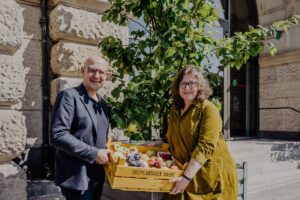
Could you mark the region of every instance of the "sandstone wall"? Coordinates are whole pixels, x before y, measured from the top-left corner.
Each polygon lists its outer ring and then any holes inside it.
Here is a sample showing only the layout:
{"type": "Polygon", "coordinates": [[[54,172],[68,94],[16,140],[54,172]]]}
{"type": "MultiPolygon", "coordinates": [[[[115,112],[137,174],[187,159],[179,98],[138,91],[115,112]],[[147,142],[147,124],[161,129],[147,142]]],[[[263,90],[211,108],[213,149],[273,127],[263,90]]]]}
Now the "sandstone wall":
{"type": "MultiPolygon", "coordinates": [[[[50,11],[50,37],[54,44],[51,49],[51,72],[58,77],[51,81],[51,103],[53,106],[57,95],[61,90],[79,85],[82,81],[80,69],[83,65],[86,58],[91,55],[101,55],[98,46],[99,42],[106,36],[112,35],[121,39],[124,45],[128,44],[129,39],[128,32],[128,27],[123,27],[117,26],[111,23],[101,22],[101,15],[99,12],[108,8],[110,4],[104,3],[107,1],[93,1],[91,0],[85,1],[84,5],[80,1],[68,0],[57,1],[52,0],[52,4],[57,5],[50,11]]],[[[102,96],[109,96],[111,91],[116,86],[111,81],[107,81],[98,93],[102,96]]],[[[112,134],[121,137],[122,133],[117,130],[112,130],[112,134]]]]}
{"type": "Polygon", "coordinates": [[[1,187],[0,192],[0,199],[3,200],[26,200],[27,196],[26,187],[26,176],[25,172],[17,165],[11,162],[7,162],[0,164],[0,183],[1,187]]]}
{"type": "Polygon", "coordinates": [[[111,23],[101,22],[101,14],[94,12],[87,11],[66,6],[62,5],[58,5],[50,12],[50,35],[52,40],[56,42],[62,39],[66,39],[71,41],[83,43],[87,44],[98,45],[102,38],[106,36],[111,35],[115,36],[121,39],[125,45],[128,43],[128,32],[127,28],[120,27],[111,23]]]}
{"type": "MultiPolygon", "coordinates": [[[[81,79],[80,68],[82,67],[85,60],[89,55],[99,55],[100,53],[98,47],[99,42],[106,36],[111,35],[121,38],[124,44],[128,44],[128,27],[120,27],[110,23],[105,23],[101,22],[101,13],[93,12],[88,9],[77,9],[83,4],[70,0],[65,0],[61,1],[52,1],[56,6],[50,11],[50,32],[51,40],[55,43],[51,49],[51,69],[54,74],[59,77],[59,81],[55,81],[52,84],[71,81],[71,84],[64,84],[72,87],[73,83],[71,80],[77,80],[67,78],[79,78],[75,85],[79,83],[81,79]]],[[[89,7],[98,6],[99,10],[102,10],[107,7],[100,6],[107,1],[101,1],[97,3],[94,1],[86,1],[85,7],[89,7]]],[[[56,96],[56,92],[67,87],[54,87],[57,89],[52,89],[52,94],[51,92],[52,99],[56,96]],[[58,90],[57,88],[62,88],[58,90]]]]}
{"type": "MultiPolygon", "coordinates": [[[[25,172],[11,161],[22,153],[25,149],[26,141],[28,130],[26,124],[28,120],[24,111],[31,111],[32,102],[36,100],[27,94],[29,81],[35,80],[34,74],[29,71],[34,70],[33,66],[35,59],[32,53],[36,51],[28,52],[32,48],[31,41],[40,39],[39,29],[34,24],[39,21],[35,18],[40,9],[19,3],[13,0],[7,0],[5,1],[0,1],[0,184],[1,186],[0,199],[8,199],[21,200],[26,199],[26,177],[25,172]]],[[[31,89],[37,87],[30,84],[31,89]]]]}
{"type": "Polygon", "coordinates": [[[17,156],[24,150],[26,138],[26,130],[23,113],[19,110],[11,109],[11,106],[15,106],[16,104],[20,103],[25,93],[25,69],[23,64],[23,60],[19,57],[19,51],[22,51],[21,46],[26,35],[23,30],[24,22],[24,18],[22,14],[23,8],[13,0],[9,0],[0,2],[0,57],[0,110],[1,114],[0,125],[0,138],[1,144],[0,163],[4,161],[8,161],[17,156]]]}
{"type": "MultiPolygon", "coordinates": [[[[41,28],[40,23],[41,13],[39,0],[6,0],[0,2],[0,182],[1,188],[0,199],[26,199],[26,177],[23,170],[11,162],[12,159],[18,157],[26,148],[37,147],[41,147],[43,134],[42,125],[42,64],[41,41],[41,28]]],[[[51,82],[51,103],[54,103],[57,93],[62,90],[71,87],[78,86],[81,82],[81,76],[79,71],[83,64],[86,57],[93,55],[99,55],[98,43],[105,37],[111,35],[121,38],[124,44],[128,44],[128,27],[120,27],[110,23],[105,23],[101,22],[101,13],[110,7],[106,0],[87,0],[83,1],[73,0],[49,0],[49,27],[51,59],[49,71],[52,72],[53,79],[51,82]]],[[[115,85],[108,81],[99,93],[104,96],[108,96],[115,85]]]]}
{"type": "MultiPolygon", "coordinates": [[[[264,41],[274,43],[278,50],[278,53],[273,57],[268,54],[266,50],[259,60],[259,100],[260,108],[271,108],[288,107],[290,108],[282,109],[260,110],[260,131],[268,131],[291,132],[300,134],[300,114],[293,109],[300,110],[300,42],[299,38],[300,32],[300,25],[294,27],[278,41],[274,40],[264,41]]],[[[300,15],[300,0],[292,1],[280,0],[276,1],[270,0],[257,0],[257,4],[259,16],[259,23],[263,25],[270,25],[275,21],[287,19],[294,13],[300,15]]]]}
{"type": "Polygon", "coordinates": [[[266,131],[277,131],[300,132],[300,113],[298,113],[294,110],[292,108],[296,109],[300,111],[300,51],[277,54],[275,58],[269,58],[269,56],[261,57],[260,62],[260,75],[259,80],[260,84],[259,99],[261,108],[272,107],[288,107],[290,108],[283,109],[261,110],[260,113],[260,129],[266,131]]]}

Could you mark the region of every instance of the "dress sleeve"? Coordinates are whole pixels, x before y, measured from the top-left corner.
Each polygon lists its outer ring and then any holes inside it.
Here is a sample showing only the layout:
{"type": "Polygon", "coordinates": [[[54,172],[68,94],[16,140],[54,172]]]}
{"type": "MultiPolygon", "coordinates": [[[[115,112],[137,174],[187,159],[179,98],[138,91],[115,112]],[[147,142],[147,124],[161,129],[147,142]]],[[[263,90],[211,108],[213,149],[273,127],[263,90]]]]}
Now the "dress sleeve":
{"type": "Polygon", "coordinates": [[[200,130],[199,139],[197,144],[192,154],[192,158],[198,162],[202,165],[208,160],[210,159],[214,151],[221,133],[222,131],[222,120],[219,111],[213,103],[209,102],[208,103],[204,105],[204,107],[200,123],[200,130]]]}

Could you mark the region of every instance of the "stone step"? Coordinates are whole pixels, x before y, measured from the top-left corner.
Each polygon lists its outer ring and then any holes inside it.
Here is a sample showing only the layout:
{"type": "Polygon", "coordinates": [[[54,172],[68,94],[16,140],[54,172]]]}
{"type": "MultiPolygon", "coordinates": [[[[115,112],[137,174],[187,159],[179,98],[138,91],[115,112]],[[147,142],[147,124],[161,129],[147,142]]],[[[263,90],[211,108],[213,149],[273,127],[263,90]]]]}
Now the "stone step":
{"type": "Polygon", "coordinates": [[[286,184],[291,183],[298,181],[300,181],[300,171],[299,169],[297,170],[289,171],[278,173],[266,174],[262,176],[249,176],[248,179],[248,193],[253,193],[264,190],[281,186],[286,184]]]}
{"type": "Polygon", "coordinates": [[[282,161],[287,160],[300,160],[300,151],[299,146],[297,142],[291,143],[275,144],[271,144],[272,146],[269,145],[269,142],[266,146],[264,143],[259,143],[255,144],[251,143],[249,144],[245,143],[237,144],[231,142],[229,147],[231,150],[232,155],[236,162],[241,162],[245,161],[249,163],[262,162],[282,161]]]}
{"type": "Polygon", "coordinates": [[[299,181],[288,183],[280,186],[251,193],[248,193],[247,198],[249,200],[299,200],[300,198],[300,189],[299,191],[300,179],[299,181]]]}
{"type": "Polygon", "coordinates": [[[239,154],[239,155],[232,154],[234,160],[238,163],[246,161],[247,162],[258,163],[263,162],[265,163],[272,162],[272,154],[266,153],[263,153],[259,154],[253,154],[243,155],[239,154]]]}
{"type": "Polygon", "coordinates": [[[53,181],[45,180],[37,180],[35,181],[28,181],[27,184],[27,192],[28,200],[51,200],[62,200],[64,199],[61,194],[60,188],[55,185],[53,181]]]}
{"type": "Polygon", "coordinates": [[[31,197],[27,199],[29,200],[65,200],[65,199],[62,195],[58,194],[55,194],[51,195],[47,195],[35,197],[31,197]]]}
{"type": "Polygon", "coordinates": [[[276,163],[248,163],[248,174],[252,176],[254,176],[258,175],[258,176],[266,174],[280,173],[292,170],[297,170],[297,164],[296,162],[290,163],[292,162],[278,162],[276,163]]]}
{"type": "Polygon", "coordinates": [[[282,151],[288,149],[298,149],[300,148],[300,144],[299,142],[287,141],[273,141],[248,140],[244,141],[227,141],[228,146],[231,151],[235,151],[242,152],[249,150],[264,149],[269,149],[272,151],[282,151]]]}
{"type": "Polygon", "coordinates": [[[275,188],[278,186],[293,182],[300,180],[300,169],[297,169],[297,166],[300,161],[300,155],[299,142],[273,141],[264,141],[251,140],[247,141],[229,141],[228,144],[230,150],[233,157],[237,163],[246,162],[248,163],[248,177],[247,181],[248,189],[248,193],[254,193],[260,190],[264,190],[270,188],[275,188]]]}
{"type": "Polygon", "coordinates": [[[279,149],[275,147],[265,146],[256,145],[254,146],[249,147],[241,148],[243,147],[235,148],[229,146],[229,149],[232,154],[249,154],[263,152],[294,152],[300,150],[300,148],[298,147],[282,149],[279,149]]]}

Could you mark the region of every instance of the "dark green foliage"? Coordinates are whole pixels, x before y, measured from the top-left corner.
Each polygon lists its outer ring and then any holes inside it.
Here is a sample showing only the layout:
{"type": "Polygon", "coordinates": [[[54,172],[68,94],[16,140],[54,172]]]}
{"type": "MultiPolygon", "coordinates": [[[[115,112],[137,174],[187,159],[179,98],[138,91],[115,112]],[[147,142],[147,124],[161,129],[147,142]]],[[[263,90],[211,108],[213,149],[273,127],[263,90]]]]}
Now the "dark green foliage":
{"type": "MultiPolygon", "coordinates": [[[[103,21],[109,21],[119,25],[127,25],[128,21],[133,21],[140,25],[141,29],[131,33],[131,37],[137,41],[126,46],[122,44],[121,40],[110,36],[103,39],[100,44],[102,54],[108,57],[116,71],[113,81],[121,79],[119,86],[112,92],[113,99],[109,99],[109,103],[113,106],[112,113],[112,125],[122,129],[132,137],[137,134],[139,138],[150,133],[146,127],[151,126],[158,129],[162,129],[164,122],[167,118],[172,104],[170,92],[172,77],[183,67],[189,64],[204,68],[214,90],[220,95],[220,86],[222,79],[219,74],[209,73],[207,69],[210,66],[201,66],[202,61],[212,54],[216,55],[223,67],[230,66],[238,69],[251,57],[256,56],[264,50],[264,39],[271,38],[279,39],[291,25],[298,23],[299,16],[295,16],[290,20],[278,22],[267,28],[260,26],[256,28],[250,27],[249,32],[237,33],[232,38],[216,39],[207,32],[207,27],[215,25],[218,21],[218,14],[211,1],[207,0],[115,0],[110,10],[106,11],[102,18],[103,21]],[[133,78],[127,84],[122,80],[126,74],[133,78]],[[137,132],[128,131],[129,124],[137,126],[137,132]],[[143,16],[145,26],[133,20],[143,16]]],[[[269,50],[272,55],[276,52],[276,48],[270,43],[269,50]]],[[[218,97],[214,96],[217,103],[218,97]]]]}

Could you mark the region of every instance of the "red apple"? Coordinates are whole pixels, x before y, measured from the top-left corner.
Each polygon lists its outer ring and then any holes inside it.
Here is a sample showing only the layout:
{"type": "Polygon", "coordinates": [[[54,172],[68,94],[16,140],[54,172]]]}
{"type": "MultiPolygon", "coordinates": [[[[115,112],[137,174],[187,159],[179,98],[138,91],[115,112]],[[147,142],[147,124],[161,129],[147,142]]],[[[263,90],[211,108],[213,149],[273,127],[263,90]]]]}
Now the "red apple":
{"type": "Polygon", "coordinates": [[[156,162],[154,161],[156,160],[150,160],[152,159],[148,160],[148,163],[149,167],[154,167],[156,162]]]}

